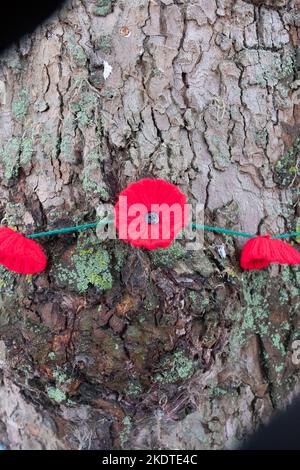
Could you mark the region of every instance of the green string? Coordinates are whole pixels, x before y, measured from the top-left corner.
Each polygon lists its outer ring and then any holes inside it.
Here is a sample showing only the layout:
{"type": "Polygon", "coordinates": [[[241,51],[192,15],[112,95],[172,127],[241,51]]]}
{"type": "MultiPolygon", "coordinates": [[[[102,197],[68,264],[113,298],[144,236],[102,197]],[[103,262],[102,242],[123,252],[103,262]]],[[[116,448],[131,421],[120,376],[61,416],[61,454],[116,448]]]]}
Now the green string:
{"type": "Polygon", "coordinates": [[[200,229],[217,232],[231,235],[235,235],[249,238],[253,238],[257,236],[256,235],[243,232],[240,232],[232,230],[209,226],[205,225],[201,225],[194,223],[191,224],[192,228],[200,229]]]}
{"type": "Polygon", "coordinates": [[[56,235],[58,234],[70,232],[83,230],[97,227],[98,224],[109,224],[113,223],[113,220],[103,220],[95,223],[91,223],[77,226],[69,227],[43,232],[26,235],[27,238],[36,238],[44,236],[56,235]]]}
{"type": "Polygon", "coordinates": [[[292,233],[288,233],[286,234],[276,235],[272,236],[271,238],[278,239],[280,239],[292,237],[296,237],[300,236],[300,232],[296,232],[292,233]]]}
{"type": "MultiPolygon", "coordinates": [[[[76,226],[64,228],[43,232],[26,235],[27,238],[35,238],[60,234],[70,232],[83,230],[96,227],[100,224],[111,224],[115,221],[111,220],[101,220],[101,221],[93,223],[76,226]]],[[[258,235],[242,232],[216,227],[192,223],[191,226],[193,228],[216,232],[225,234],[238,236],[250,238],[254,238],[258,235]]],[[[295,237],[300,236],[300,232],[290,233],[271,236],[271,238],[277,239],[281,239],[291,237],[295,237]]]]}
{"type": "MultiPolygon", "coordinates": [[[[211,231],[218,232],[226,234],[233,235],[250,238],[254,238],[258,235],[241,232],[222,228],[203,225],[201,225],[193,223],[194,224],[191,224],[193,228],[201,229],[211,231]]],[[[292,233],[288,233],[279,235],[274,235],[270,237],[276,239],[281,239],[291,237],[295,237],[300,236],[300,232],[296,232],[292,233]]]]}

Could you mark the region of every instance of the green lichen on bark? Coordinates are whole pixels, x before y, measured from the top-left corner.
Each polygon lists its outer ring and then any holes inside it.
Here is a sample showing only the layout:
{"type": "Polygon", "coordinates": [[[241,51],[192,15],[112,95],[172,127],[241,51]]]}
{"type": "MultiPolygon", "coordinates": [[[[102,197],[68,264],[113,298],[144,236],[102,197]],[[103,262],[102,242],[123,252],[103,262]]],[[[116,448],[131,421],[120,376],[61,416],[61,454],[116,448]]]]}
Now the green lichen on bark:
{"type": "Polygon", "coordinates": [[[33,154],[34,149],[33,148],[33,142],[32,138],[24,138],[22,141],[21,146],[20,163],[21,165],[25,165],[30,162],[33,154]]]}
{"type": "Polygon", "coordinates": [[[74,101],[71,105],[71,107],[74,117],[74,121],[80,125],[80,126],[84,127],[96,124],[95,117],[96,108],[99,102],[99,98],[97,94],[89,89],[81,86],[80,91],[80,97],[78,101],[74,101]]]}
{"type": "Polygon", "coordinates": [[[29,94],[27,90],[23,89],[24,90],[21,90],[18,97],[19,98],[12,102],[12,113],[15,118],[19,121],[23,121],[25,118],[27,114],[30,102],[29,98],[29,94]]]}
{"type": "Polygon", "coordinates": [[[47,393],[50,399],[54,401],[59,404],[63,402],[67,399],[65,392],[58,388],[53,387],[49,386],[48,388],[47,386],[47,393]]]}
{"type": "Polygon", "coordinates": [[[103,201],[109,201],[109,194],[108,189],[101,177],[100,168],[100,163],[101,157],[98,151],[92,151],[85,155],[84,159],[84,163],[82,184],[83,190],[87,193],[98,194],[103,201]]]}
{"type": "Polygon", "coordinates": [[[95,46],[103,51],[108,53],[111,51],[112,45],[112,36],[110,35],[102,35],[97,38],[95,42],[95,46]]]}
{"type": "Polygon", "coordinates": [[[4,294],[5,296],[9,296],[13,295],[14,291],[14,286],[17,276],[14,272],[10,271],[3,266],[0,265],[0,294],[4,294]]]}
{"type": "Polygon", "coordinates": [[[152,260],[155,265],[160,266],[172,267],[176,261],[184,257],[186,253],[186,249],[178,241],[174,241],[168,248],[162,249],[157,249],[150,253],[152,260]]]}
{"type": "Polygon", "coordinates": [[[17,176],[19,168],[19,157],[21,149],[21,139],[15,136],[8,140],[7,144],[0,149],[0,160],[2,161],[4,169],[4,177],[9,180],[17,176]]]}
{"type": "Polygon", "coordinates": [[[99,16],[106,16],[112,12],[113,10],[113,0],[95,0],[95,4],[93,10],[94,15],[99,16]]]}
{"type": "Polygon", "coordinates": [[[281,387],[288,387],[292,391],[294,382],[293,372],[288,371],[287,358],[291,342],[298,337],[297,329],[293,324],[299,308],[300,293],[299,288],[300,273],[297,266],[283,266],[281,274],[281,279],[275,283],[268,270],[243,273],[241,286],[243,294],[243,305],[236,314],[232,313],[235,325],[231,332],[230,345],[230,354],[232,358],[241,347],[247,347],[249,338],[253,338],[253,333],[260,343],[262,361],[264,369],[268,375],[268,379],[273,388],[270,392],[274,401],[279,402],[282,398],[281,387]]]}
{"type": "Polygon", "coordinates": [[[288,150],[279,160],[276,164],[275,169],[275,180],[280,187],[286,187],[290,186],[299,178],[300,174],[300,140],[298,137],[292,146],[288,150]]]}
{"type": "Polygon", "coordinates": [[[9,139],[7,143],[0,148],[0,160],[3,166],[5,179],[9,180],[18,176],[19,168],[24,165],[28,164],[31,160],[34,151],[33,146],[33,141],[31,137],[22,137],[14,136],[9,139]]]}
{"type": "Polygon", "coordinates": [[[163,384],[172,383],[176,383],[177,381],[186,380],[192,376],[194,371],[194,367],[192,359],[182,350],[180,349],[171,354],[166,356],[162,358],[160,365],[160,371],[154,377],[154,381],[163,384]]]}
{"type": "Polygon", "coordinates": [[[243,272],[242,279],[243,306],[238,311],[231,314],[234,316],[236,326],[232,331],[232,338],[231,345],[234,350],[237,345],[245,345],[250,334],[255,332],[260,338],[269,337],[274,339],[274,346],[279,348],[280,335],[278,338],[278,332],[272,324],[270,320],[270,306],[269,302],[271,293],[268,284],[269,276],[268,271],[243,272]]]}
{"type": "Polygon", "coordinates": [[[76,65],[81,68],[85,66],[87,61],[87,56],[82,46],[76,43],[76,42],[73,36],[68,36],[67,48],[76,65]]]}
{"type": "Polygon", "coordinates": [[[109,290],[112,286],[112,276],[110,270],[110,257],[107,251],[94,240],[92,241],[81,240],[79,237],[76,249],[70,257],[68,265],[59,264],[55,273],[60,282],[65,283],[71,289],[83,294],[90,286],[94,286],[102,290],[109,290]]]}
{"type": "Polygon", "coordinates": [[[114,258],[114,268],[117,272],[121,271],[123,267],[127,257],[129,253],[129,249],[127,245],[122,242],[123,241],[115,240],[113,252],[114,258]]]}
{"type": "Polygon", "coordinates": [[[279,79],[281,80],[285,80],[293,76],[296,70],[295,55],[295,53],[291,51],[287,52],[289,53],[284,54],[282,58],[281,69],[279,73],[279,79]]]}
{"type": "Polygon", "coordinates": [[[129,437],[133,426],[132,420],[129,416],[125,416],[127,417],[124,417],[122,422],[123,426],[123,428],[120,434],[120,442],[122,447],[124,447],[129,437]]]}
{"type": "Polygon", "coordinates": [[[239,326],[239,336],[242,344],[246,341],[247,336],[247,332],[251,331],[261,335],[265,335],[269,333],[268,308],[268,297],[269,293],[264,290],[267,289],[268,272],[262,271],[261,272],[249,273],[243,273],[243,293],[245,306],[242,310],[240,317],[242,322],[239,326]]]}

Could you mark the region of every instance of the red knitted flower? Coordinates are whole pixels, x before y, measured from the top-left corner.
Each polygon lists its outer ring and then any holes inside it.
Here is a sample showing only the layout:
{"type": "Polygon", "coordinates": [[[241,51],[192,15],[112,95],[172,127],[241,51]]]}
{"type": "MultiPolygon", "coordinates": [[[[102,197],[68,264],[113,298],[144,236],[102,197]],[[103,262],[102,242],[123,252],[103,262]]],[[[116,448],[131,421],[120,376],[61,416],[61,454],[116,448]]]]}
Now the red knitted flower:
{"type": "Polygon", "coordinates": [[[46,266],[47,260],[46,256],[43,251],[37,243],[8,227],[0,227],[0,263],[10,270],[22,274],[34,274],[44,270],[46,266]]]}
{"type": "Polygon", "coordinates": [[[188,223],[188,208],[186,197],[176,186],[161,179],[152,179],[146,178],[131,184],[120,193],[115,209],[115,224],[118,232],[119,238],[138,247],[144,246],[148,249],[153,249],[169,246],[179,232],[188,223]]]}
{"type": "Polygon", "coordinates": [[[258,236],[249,240],[244,246],[241,255],[240,265],[243,269],[252,270],[261,269],[267,267],[271,263],[277,263],[293,265],[300,263],[300,254],[298,251],[288,244],[279,239],[272,238],[268,235],[264,236],[258,236]]]}

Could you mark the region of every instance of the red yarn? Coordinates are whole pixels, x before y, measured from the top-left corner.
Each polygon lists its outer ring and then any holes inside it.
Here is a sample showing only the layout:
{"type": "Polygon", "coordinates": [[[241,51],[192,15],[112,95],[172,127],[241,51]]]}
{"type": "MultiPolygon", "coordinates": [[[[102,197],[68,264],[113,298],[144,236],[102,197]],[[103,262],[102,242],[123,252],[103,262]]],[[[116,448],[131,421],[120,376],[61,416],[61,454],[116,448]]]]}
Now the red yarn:
{"type": "Polygon", "coordinates": [[[178,233],[188,223],[188,208],[186,197],[176,186],[161,179],[154,179],[146,178],[131,184],[120,193],[115,209],[115,225],[118,231],[119,238],[135,246],[139,247],[143,246],[150,250],[162,247],[166,247],[170,245],[178,233]],[[149,216],[152,222],[147,222],[149,216]],[[151,214],[155,218],[151,219],[151,214]],[[177,209],[173,211],[172,207],[177,209]]]}
{"type": "Polygon", "coordinates": [[[240,264],[243,269],[252,270],[261,269],[266,267],[271,263],[277,263],[293,265],[300,263],[300,254],[298,251],[288,244],[279,239],[270,238],[268,234],[267,236],[260,236],[250,239],[244,246],[242,250],[240,264]]]}
{"type": "Polygon", "coordinates": [[[21,274],[34,274],[44,270],[46,266],[47,260],[46,256],[40,246],[34,241],[7,227],[0,227],[0,263],[8,269],[21,274]]]}

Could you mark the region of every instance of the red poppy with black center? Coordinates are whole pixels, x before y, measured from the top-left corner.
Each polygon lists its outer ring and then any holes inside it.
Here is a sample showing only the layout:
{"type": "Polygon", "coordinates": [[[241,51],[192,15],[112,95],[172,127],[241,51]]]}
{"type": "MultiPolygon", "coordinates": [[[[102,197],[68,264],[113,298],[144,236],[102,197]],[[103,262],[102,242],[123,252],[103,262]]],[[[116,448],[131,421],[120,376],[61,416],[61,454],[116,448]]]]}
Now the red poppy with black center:
{"type": "Polygon", "coordinates": [[[131,184],[119,194],[118,200],[115,209],[115,224],[118,232],[119,238],[138,247],[144,247],[148,249],[164,248],[170,245],[181,229],[185,227],[188,221],[188,207],[186,197],[176,186],[161,179],[156,179],[146,178],[131,184]]]}

